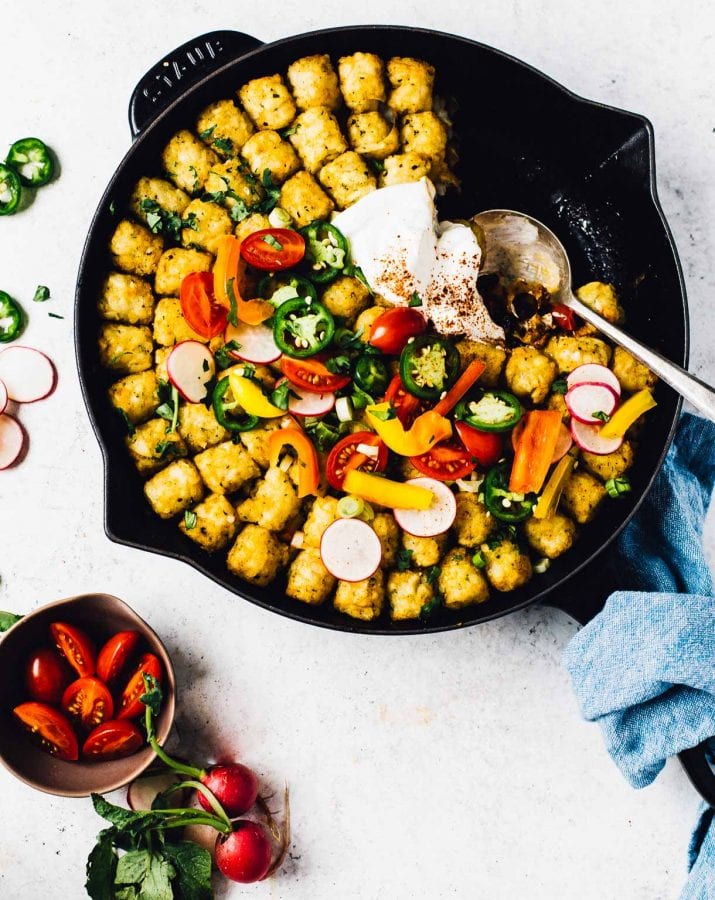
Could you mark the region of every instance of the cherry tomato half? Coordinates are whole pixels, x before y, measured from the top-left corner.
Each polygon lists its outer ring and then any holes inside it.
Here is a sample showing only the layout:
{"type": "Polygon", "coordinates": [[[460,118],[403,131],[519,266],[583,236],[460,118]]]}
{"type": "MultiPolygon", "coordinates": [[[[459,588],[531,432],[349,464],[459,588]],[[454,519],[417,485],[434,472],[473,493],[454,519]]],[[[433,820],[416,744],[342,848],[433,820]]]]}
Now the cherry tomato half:
{"type": "Polygon", "coordinates": [[[110,692],[103,682],[93,676],[87,676],[74,681],[65,689],[60,706],[74,724],[89,731],[101,723],[113,717],[113,702],[110,692]]]}
{"type": "Polygon", "coordinates": [[[59,704],[61,700],[64,690],[73,678],[72,671],[57,651],[52,648],[41,648],[31,654],[27,661],[25,671],[25,683],[27,692],[33,700],[50,704],[59,704]]]}
{"type": "Polygon", "coordinates": [[[426,319],[417,309],[409,307],[395,307],[388,310],[380,315],[373,323],[370,331],[369,340],[370,344],[385,353],[396,355],[400,353],[410,338],[423,333],[427,327],[426,319]]]}
{"type": "Polygon", "coordinates": [[[351,381],[349,376],[331,373],[320,359],[316,357],[300,359],[283,356],[280,361],[281,368],[288,380],[301,389],[317,393],[334,392],[346,386],[351,381]]]}
{"type": "Polygon", "coordinates": [[[192,329],[204,339],[213,338],[225,330],[227,322],[228,310],[216,301],[214,294],[214,281],[212,272],[196,272],[188,274],[182,281],[180,291],[180,300],[183,317],[192,329]]]}
{"type": "Polygon", "coordinates": [[[63,622],[58,622],[50,624],[50,630],[56,646],[59,651],[80,677],[91,675],[95,673],[95,651],[94,644],[84,631],[77,627],[63,622]]]}
{"type": "Polygon", "coordinates": [[[395,375],[390,383],[384,396],[384,400],[390,402],[396,412],[397,417],[405,428],[409,428],[418,414],[424,410],[424,405],[420,399],[407,391],[403,384],[399,375],[395,375]]]}
{"type": "Polygon", "coordinates": [[[103,645],[97,657],[96,671],[99,678],[107,684],[116,679],[139,644],[140,636],[138,632],[132,631],[123,631],[114,635],[103,645]]]}
{"type": "Polygon", "coordinates": [[[564,331],[573,332],[577,326],[575,313],[565,305],[556,303],[552,307],[552,318],[554,323],[564,331]]]}
{"type": "Polygon", "coordinates": [[[98,725],[89,735],[85,741],[82,749],[85,756],[97,759],[113,759],[129,755],[137,751],[144,744],[144,738],[136,725],[125,720],[111,720],[98,725]]]}
{"type": "Polygon", "coordinates": [[[161,664],[159,660],[154,654],[148,653],[142,655],[120,698],[117,710],[117,719],[130,719],[138,717],[144,713],[145,707],[139,698],[147,692],[143,677],[144,673],[161,682],[161,664]]]}
{"type": "Polygon", "coordinates": [[[341,490],[347,471],[353,468],[360,468],[364,471],[370,472],[383,471],[387,464],[388,458],[388,451],[386,446],[374,432],[363,431],[347,435],[337,442],[328,455],[326,463],[326,473],[327,479],[331,486],[337,490],[341,490]],[[377,456],[368,456],[357,450],[358,444],[367,444],[378,448],[377,456]]]}
{"type": "Polygon", "coordinates": [[[482,468],[488,468],[495,464],[503,455],[503,437],[498,433],[481,431],[462,421],[456,421],[455,426],[457,434],[466,449],[482,468]]]}
{"type": "Polygon", "coordinates": [[[423,474],[442,481],[449,481],[464,477],[472,472],[476,467],[476,463],[469,452],[456,441],[448,441],[437,444],[425,454],[410,458],[411,463],[423,474]]]}
{"type": "Polygon", "coordinates": [[[76,736],[69,722],[62,713],[47,704],[38,702],[26,702],[18,706],[13,710],[14,714],[43,750],[61,759],[72,761],[78,759],[78,744],[76,736]]]}
{"type": "Polygon", "coordinates": [[[301,261],[305,254],[305,241],[302,235],[293,229],[283,228],[272,228],[259,230],[250,234],[242,241],[240,249],[241,256],[247,263],[255,268],[266,271],[277,271],[292,267],[301,261]]]}

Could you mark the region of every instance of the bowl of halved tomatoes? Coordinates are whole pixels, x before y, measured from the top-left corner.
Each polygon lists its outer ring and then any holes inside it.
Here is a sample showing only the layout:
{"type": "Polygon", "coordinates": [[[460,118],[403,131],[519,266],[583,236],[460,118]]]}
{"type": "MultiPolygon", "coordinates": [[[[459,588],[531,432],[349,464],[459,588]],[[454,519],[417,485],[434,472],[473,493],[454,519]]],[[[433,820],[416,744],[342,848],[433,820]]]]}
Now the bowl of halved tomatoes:
{"type": "Polygon", "coordinates": [[[18,778],[35,788],[53,794],[76,797],[113,790],[134,780],[156,757],[146,738],[144,697],[153,686],[161,689],[161,706],[154,730],[157,742],[164,744],[174,720],[176,687],[173,667],[167,650],[153,629],[119,598],[95,592],[49,603],[19,619],[0,639],[0,761],[18,778]]]}

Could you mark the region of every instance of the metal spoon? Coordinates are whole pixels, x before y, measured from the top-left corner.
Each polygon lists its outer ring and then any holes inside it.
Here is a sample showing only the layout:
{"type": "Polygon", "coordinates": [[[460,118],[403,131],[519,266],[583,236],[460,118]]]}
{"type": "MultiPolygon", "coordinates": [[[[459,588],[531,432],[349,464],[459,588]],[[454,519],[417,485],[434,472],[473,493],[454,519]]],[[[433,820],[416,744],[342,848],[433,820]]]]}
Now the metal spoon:
{"type": "Polygon", "coordinates": [[[644,345],[590,309],[573,295],[570,264],[565,248],[551,230],[541,222],[526,214],[509,210],[494,209],[480,213],[472,219],[484,230],[486,242],[486,263],[482,270],[486,274],[493,271],[538,282],[544,285],[556,299],[613,341],[628,351],[709,418],[715,421],[715,390],[660,354],[644,345]]]}

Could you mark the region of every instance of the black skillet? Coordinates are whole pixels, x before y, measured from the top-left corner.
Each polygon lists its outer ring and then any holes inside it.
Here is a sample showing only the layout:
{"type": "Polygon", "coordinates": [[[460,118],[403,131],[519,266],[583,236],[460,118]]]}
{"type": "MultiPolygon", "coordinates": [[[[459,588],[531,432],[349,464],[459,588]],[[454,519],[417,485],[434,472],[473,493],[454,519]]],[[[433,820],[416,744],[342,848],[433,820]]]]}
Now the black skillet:
{"type": "MultiPolygon", "coordinates": [[[[436,92],[450,101],[460,157],[461,192],[440,200],[441,217],[468,217],[478,210],[497,207],[524,210],[546,223],[560,236],[571,258],[575,283],[596,279],[615,283],[627,309],[629,331],[679,365],[687,365],[688,325],[685,290],[675,247],[656,195],[652,125],[644,117],[582,99],[531,67],[496,50],[460,37],[414,28],[375,26],[332,29],[284,39],[267,45],[250,36],[232,31],[212,32],[183,45],[161,61],[140,81],[131,98],[129,116],[134,142],[105,191],[91,225],[80,266],[76,296],[76,352],[83,394],[105,462],[105,531],[113,541],[186,561],[224,587],[263,607],[295,619],[333,629],[371,634],[412,634],[447,630],[486,621],[542,600],[585,622],[600,610],[609,591],[602,552],[625,525],[649,489],[670,445],[681,406],[678,396],[663,384],[658,388],[658,408],[651,414],[632,474],[633,491],[627,501],[609,503],[573,549],[525,587],[456,613],[443,609],[428,621],[361,623],[335,612],[330,604],[309,607],[286,598],[279,583],[261,590],[229,574],[221,554],[211,557],[150,510],[143,497],[142,482],[123,447],[124,428],[106,400],[111,376],[100,366],[97,347],[99,285],[109,267],[107,242],[137,178],[161,172],[160,151],[175,131],[192,126],[199,111],[210,101],[233,95],[237,87],[252,77],[284,71],[293,59],[322,51],[337,57],[360,50],[388,56],[411,55],[427,59],[437,68],[436,92]]],[[[697,787],[711,803],[715,801],[715,781],[701,751],[687,751],[684,762],[697,787]]]]}

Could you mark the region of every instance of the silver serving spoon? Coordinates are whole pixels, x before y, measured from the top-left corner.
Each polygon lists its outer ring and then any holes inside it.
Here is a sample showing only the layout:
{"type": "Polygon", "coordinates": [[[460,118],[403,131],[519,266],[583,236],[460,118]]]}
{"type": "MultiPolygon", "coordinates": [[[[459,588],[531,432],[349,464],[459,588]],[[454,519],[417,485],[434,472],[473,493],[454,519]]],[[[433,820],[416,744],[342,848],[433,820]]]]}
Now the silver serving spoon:
{"type": "Polygon", "coordinates": [[[485,274],[494,271],[542,283],[557,301],[568,307],[614,342],[627,350],[710,419],[715,421],[715,390],[660,354],[644,345],[590,309],[573,295],[570,263],[564,247],[551,230],[541,222],[526,214],[509,210],[494,209],[480,213],[472,219],[484,230],[486,245],[486,262],[481,271],[485,274]]]}

